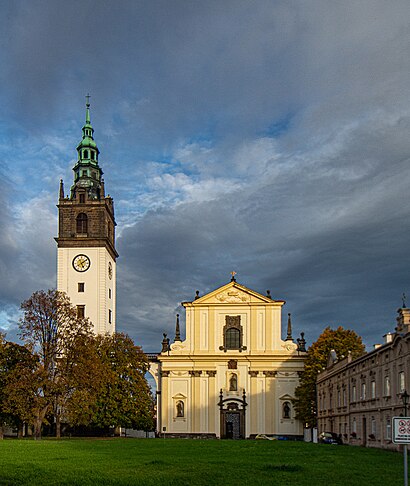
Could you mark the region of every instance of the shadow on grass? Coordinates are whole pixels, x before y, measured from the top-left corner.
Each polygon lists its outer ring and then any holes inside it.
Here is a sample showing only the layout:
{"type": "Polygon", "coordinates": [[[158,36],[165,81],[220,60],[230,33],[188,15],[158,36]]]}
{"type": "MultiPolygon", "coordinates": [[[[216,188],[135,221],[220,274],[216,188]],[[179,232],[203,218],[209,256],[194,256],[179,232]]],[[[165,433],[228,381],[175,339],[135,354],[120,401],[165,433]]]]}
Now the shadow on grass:
{"type": "Polygon", "coordinates": [[[299,472],[303,470],[302,466],[296,465],[283,464],[279,465],[269,464],[265,464],[262,468],[262,470],[267,471],[271,471],[292,472],[299,472]]]}

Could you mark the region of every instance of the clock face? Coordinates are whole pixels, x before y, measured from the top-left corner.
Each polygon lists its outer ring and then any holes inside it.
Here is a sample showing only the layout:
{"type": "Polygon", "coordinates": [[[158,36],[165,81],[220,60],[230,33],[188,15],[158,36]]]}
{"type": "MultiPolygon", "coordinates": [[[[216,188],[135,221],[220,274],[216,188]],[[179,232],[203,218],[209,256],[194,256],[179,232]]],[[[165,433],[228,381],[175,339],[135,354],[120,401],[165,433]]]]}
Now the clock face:
{"type": "Polygon", "coordinates": [[[112,267],[112,263],[110,261],[108,264],[108,276],[111,281],[113,273],[112,267]]]}
{"type": "Polygon", "coordinates": [[[91,262],[89,258],[86,255],[80,254],[76,256],[75,256],[72,263],[75,270],[79,272],[83,272],[87,271],[90,267],[91,262]]]}

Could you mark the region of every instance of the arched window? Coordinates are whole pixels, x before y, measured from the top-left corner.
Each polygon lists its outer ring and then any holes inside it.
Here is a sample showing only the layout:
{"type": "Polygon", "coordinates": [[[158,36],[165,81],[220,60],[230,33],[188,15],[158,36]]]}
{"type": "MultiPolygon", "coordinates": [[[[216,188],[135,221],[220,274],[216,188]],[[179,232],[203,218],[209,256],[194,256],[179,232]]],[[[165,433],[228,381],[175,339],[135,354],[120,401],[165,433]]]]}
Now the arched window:
{"type": "Polygon", "coordinates": [[[77,215],[76,224],[76,232],[82,234],[86,234],[88,231],[88,218],[86,214],[85,213],[81,213],[77,215]]]}
{"type": "Polygon", "coordinates": [[[84,158],[86,158],[87,160],[88,156],[88,150],[84,150],[83,155],[84,153],[84,158]]]}
{"type": "Polygon", "coordinates": [[[229,380],[229,391],[237,391],[238,387],[237,377],[236,373],[232,373],[229,380]]]}
{"type": "Polygon", "coordinates": [[[291,407],[289,402],[287,401],[283,403],[282,412],[283,410],[282,417],[285,419],[290,419],[291,417],[291,407]]]}
{"type": "Polygon", "coordinates": [[[225,345],[226,349],[239,349],[240,347],[240,330],[235,328],[230,328],[226,330],[225,335],[225,345]]]}
{"type": "Polygon", "coordinates": [[[240,319],[240,316],[226,316],[225,319],[226,323],[223,329],[223,345],[219,349],[224,351],[231,350],[240,350],[238,351],[246,350],[246,346],[242,346],[243,332],[240,319]]]}

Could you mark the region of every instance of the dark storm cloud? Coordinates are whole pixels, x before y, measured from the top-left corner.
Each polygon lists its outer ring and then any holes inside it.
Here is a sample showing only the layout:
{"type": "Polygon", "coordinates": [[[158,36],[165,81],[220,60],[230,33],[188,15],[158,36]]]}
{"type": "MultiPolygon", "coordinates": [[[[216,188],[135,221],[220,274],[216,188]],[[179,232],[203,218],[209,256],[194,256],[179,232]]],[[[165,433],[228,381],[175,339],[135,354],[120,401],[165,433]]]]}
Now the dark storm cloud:
{"type": "Polygon", "coordinates": [[[231,271],[236,270],[240,282],[262,292],[269,288],[274,297],[287,300],[286,311],[292,312],[297,331],[304,329],[313,340],[327,324],[352,326],[371,341],[392,328],[393,315],[402,292],[408,290],[408,263],[409,215],[408,204],[410,137],[410,35],[407,24],[410,13],[409,1],[284,1],[70,1],[5,1],[0,18],[0,79],[1,85],[0,148],[14,181],[10,192],[2,191],[4,212],[0,215],[1,275],[6,281],[0,297],[4,309],[16,308],[21,300],[40,287],[52,286],[55,278],[55,202],[59,177],[63,176],[68,188],[83,116],[83,94],[91,91],[92,117],[108,191],[114,196],[119,227],[118,324],[148,349],[157,350],[164,330],[172,332],[180,301],[194,298],[196,288],[203,293],[227,282],[231,271]]]}

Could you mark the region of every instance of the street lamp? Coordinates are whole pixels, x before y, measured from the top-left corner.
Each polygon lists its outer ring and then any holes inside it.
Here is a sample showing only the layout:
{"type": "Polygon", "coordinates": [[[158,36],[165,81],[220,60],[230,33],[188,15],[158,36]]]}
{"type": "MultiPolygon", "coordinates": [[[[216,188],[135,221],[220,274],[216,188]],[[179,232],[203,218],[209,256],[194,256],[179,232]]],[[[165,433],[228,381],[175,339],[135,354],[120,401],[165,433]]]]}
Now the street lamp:
{"type": "Polygon", "coordinates": [[[407,417],[407,406],[409,402],[410,395],[408,394],[406,390],[405,390],[400,394],[403,403],[404,409],[404,417],[407,417]]]}

